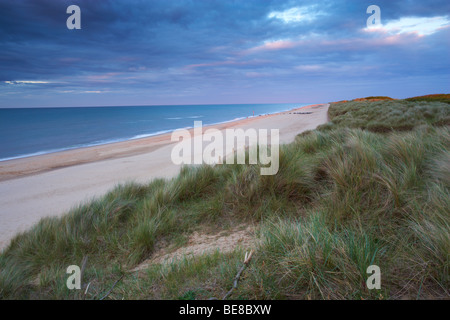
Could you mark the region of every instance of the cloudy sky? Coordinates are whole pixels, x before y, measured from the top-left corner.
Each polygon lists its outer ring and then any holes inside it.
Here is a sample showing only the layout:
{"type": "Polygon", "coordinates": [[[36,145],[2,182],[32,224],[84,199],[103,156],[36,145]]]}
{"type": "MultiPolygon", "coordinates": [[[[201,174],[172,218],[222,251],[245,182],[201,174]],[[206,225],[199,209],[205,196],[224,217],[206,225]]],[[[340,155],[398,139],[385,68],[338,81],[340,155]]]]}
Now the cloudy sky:
{"type": "Polygon", "coordinates": [[[0,107],[30,107],[195,104],[326,102],[372,95],[387,95],[398,98],[434,93],[448,93],[450,88],[450,1],[392,0],[311,1],[217,0],[112,1],[50,0],[0,0],[0,107]],[[66,27],[67,7],[74,4],[81,8],[81,30],[70,30],[66,27]],[[381,26],[367,28],[367,7],[374,4],[381,8],[381,26]]]}

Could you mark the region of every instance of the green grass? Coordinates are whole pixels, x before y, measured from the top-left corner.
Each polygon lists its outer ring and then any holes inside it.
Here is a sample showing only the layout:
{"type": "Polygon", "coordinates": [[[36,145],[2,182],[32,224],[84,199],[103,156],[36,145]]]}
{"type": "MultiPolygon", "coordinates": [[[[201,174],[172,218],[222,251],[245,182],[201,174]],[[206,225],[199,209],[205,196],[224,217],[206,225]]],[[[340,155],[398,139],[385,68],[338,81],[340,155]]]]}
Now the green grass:
{"type": "Polygon", "coordinates": [[[144,185],[130,184],[118,186],[102,197],[75,208],[62,217],[43,219],[29,231],[17,236],[0,256],[0,298],[5,299],[100,299],[123,274],[108,299],[196,299],[221,298],[231,287],[233,279],[242,263],[244,252],[239,248],[229,253],[218,252],[161,265],[152,265],[142,274],[128,272],[163,246],[181,247],[192,232],[215,232],[245,223],[257,225],[257,242],[253,260],[244,272],[238,287],[231,297],[235,299],[382,299],[449,298],[450,207],[450,137],[448,105],[437,102],[396,101],[334,103],[329,110],[331,123],[298,136],[294,143],[280,147],[280,170],[275,176],[260,176],[260,165],[228,165],[185,167],[177,177],[171,180],[156,180],[144,185]],[[86,297],[83,290],[68,290],[65,286],[67,265],[80,264],[86,255],[88,260],[83,279],[84,286],[91,283],[86,297]],[[365,285],[367,266],[375,264],[381,268],[382,290],[368,290],[365,285]]]}
{"type": "Polygon", "coordinates": [[[329,111],[331,122],[318,128],[321,129],[326,129],[338,127],[343,128],[358,128],[380,133],[392,131],[408,131],[419,127],[428,125],[435,126],[446,126],[450,125],[450,109],[447,103],[441,102],[431,102],[421,101],[417,102],[402,100],[396,100],[392,101],[376,101],[372,102],[364,101],[356,101],[345,103],[331,104],[329,111]]]}

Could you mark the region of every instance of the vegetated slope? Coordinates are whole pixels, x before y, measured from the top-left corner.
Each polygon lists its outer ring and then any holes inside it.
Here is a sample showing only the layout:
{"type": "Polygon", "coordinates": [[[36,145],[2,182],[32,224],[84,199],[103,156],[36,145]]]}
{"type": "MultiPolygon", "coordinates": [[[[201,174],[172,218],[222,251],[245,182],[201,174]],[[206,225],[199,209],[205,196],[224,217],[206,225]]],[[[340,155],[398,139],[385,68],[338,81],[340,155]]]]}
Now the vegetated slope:
{"type": "Polygon", "coordinates": [[[346,103],[331,104],[329,110],[329,115],[332,122],[319,127],[323,130],[329,128],[341,127],[366,129],[373,132],[404,131],[408,131],[425,125],[438,126],[446,126],[450,125],[450,108],[448,104],[441,102],[431,102],[421,101],[417,102],[402,100],[396,100],[392,101],[377,101],[373,102],[361,101],[354,101],[346,103]]]}
{"type": "Polygon", "coordinates": [[[405,99],[405,100],[410,101],[432,101],[441,102],[450,103],[450,94],[430,94],[432,95],[428,95],[413,97],[405,99]]]}
{"type": "Polygon", "coordinates": [[[356,299],[449,298],[450,207],[450,151],[449,105],[440,103],[396,101],[355,102],[334,104],[329,109],[330,123],[316,130],[303,133],[293,143],[281,147],[279,173],[273,176],[260,176],[260,165],[221,165],[184,168],[178,177],[170,181],[156,180],[146,185],[131,184],[118,187],[103,197],[73,210],[61,218],[44,219],[30,231],[16,237],[0,258],[0,298],[83,298],[86,285],[90,283],[86,299],[100,298],[123,275],[108,298],[116,299],[131,298],[205,299],[211,297],[221,297],[230,289],[234,277],[242,262],[244,252],[239,248],[233,252],[208,254],[163,265],[151,265],[143,276],[127,272],[154,253],[162,245],[182,246],[186,238],[195,231],[223,230],[244,223],[258,225],[258,242],[253,260],[245,272],[232,298],[255,299],[356,299]],[[86,255],[88,259],[83,278],[83,290],[68,290],[66,286],[66,267],[72,264],[80,264],[86,255]],[[382,290],[368,290],[365,284],[367,267],[374,264],[381,268],[382,290]]]}
{"type": "MultiPolygon", "coordinates": [[[[363,98],[360,100],[394,100],[393,98],[386,96],[371,96],[363,98]]],[[[357,98],[356,100],[358,100],[357,98]]]]}
{"type": "MultiPolygon", "coordinates": [[[[410,101],[416,101],[439,102],[450,103],[450,94],[429,94],[431,95],[427,95],[412,97],[403,100],[410,101]]],[[[379,101],[392,100],[390,101],[397,100],[387,96],[370,96],[368,97],[362,98],[358,98],[351,100],[344,100],[336,102],[333,103],[359,102],[363,101],[370,102],[379,101]]]]}
{"type": "Polygon", "coordinates": [[[335,104],[353,102],[359,102],[363,101],[370,102],[379,101],[392,100],[396,100],[392,98],[387,96],[370,96],[368,97],[362,98],[358,98],[351,100],[345,100],[334,102],[333,103],[335,104]]]}

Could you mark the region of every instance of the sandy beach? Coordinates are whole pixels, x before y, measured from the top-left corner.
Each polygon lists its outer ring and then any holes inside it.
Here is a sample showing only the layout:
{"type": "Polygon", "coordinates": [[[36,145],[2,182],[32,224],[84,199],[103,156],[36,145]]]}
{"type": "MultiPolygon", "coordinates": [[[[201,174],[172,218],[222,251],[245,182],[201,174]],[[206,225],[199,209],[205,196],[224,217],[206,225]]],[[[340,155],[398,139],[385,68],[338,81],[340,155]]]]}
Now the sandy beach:
{"type": "MultiPolygon", "coordinates": [[[[119,183],[135,181],[143,184],[154,178],[171,178],[177,174],[181,167],[172,163],[170,156],[175,142],[171,142],[171,133],[140,139],[37,156],[0,162],[0,249],[5,248],[13,236],[19,232],[25,231],[44,217],[61,215],[81,203],[102,195],[119,183]]],[[[210,126],[222,130],[230,128],[279,129],[281,143],[291,143],[296,135],[304,131],[313,129],[327,121],[328,103],[319,105],[312,105],[275,114],[256,117],[210,126]]]]}

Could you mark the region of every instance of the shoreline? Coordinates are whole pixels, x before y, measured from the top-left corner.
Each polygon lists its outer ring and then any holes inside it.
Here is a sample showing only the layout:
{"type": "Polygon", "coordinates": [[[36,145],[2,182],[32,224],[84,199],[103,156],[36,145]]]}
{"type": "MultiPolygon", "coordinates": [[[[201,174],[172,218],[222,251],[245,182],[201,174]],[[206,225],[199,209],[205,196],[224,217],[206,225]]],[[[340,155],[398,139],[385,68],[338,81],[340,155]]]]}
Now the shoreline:
{"type": "MultiPolygon", "coordinates": [[[[169,129],[145,134],[141,134],[136,136],[125,138],[119,138],[114,140],[95,143],[94,142],[79,146],[73,147],[61,148],[53,150],[52,149],[40,151],[35,152],[26,154],[3,158],[0,159],[0,169],[2,163],[8,161],[17,160],[39,156],[50,154],[58,153],[68,151],[100,146],[142,139],[149,138],[166,134],[170,134],[176,130],[185,129],[193,129],[193,127],[185,127],[181,128],[169,129]]],[[[204,127],[213,127],[224,124],[236,122],[247,119],[252,118],[257,118],[263,116],[269,116],[300,109],[311,105],[305,105],[305,106],[274,112],[272,113],[262,114],[255,116],[242,117],[230,120],[221,121],[216,123],[208,124],[202,126],[204,127]]]]}
{"type": "MultiPolygon", "coordinates": [[[[181,166],[170,161],[173,148],[178,141],[171,142],[171,132],[161,135],[98,146],[89,147],[6,161],[0,163],[0,249],[4,249],[17,234],[28,230],[45,217],[59,217],[72,209],[102,196],[119,184],[125,184],[131,182],[145,184],[156,178],[171,179],[179,173],[181,166]]],[[[226,129],[279,129],[279,144],[291,143],[299,133],[314,129],[319,125],[328,122],[327,112],[329,104],[313,104],[274,114],[258,116],[220,124],[203,127],[203,133],[207,128],[226,129]],[[301,109],[309,109],[308,112],[295,112],[301,109]]],[[[192,139],[194,129],[190,129],[192,139]]]]}
{"type": "MultiPolygon", "coordinates": [[[[53,170],[81,164],[142,154],[147,152],[151,152],[165,145],[176,143],[170,140],[172,133],[179,129],[175,129],[168,132],[162,133],[140,138],[136,138],[90,146],[79,147],[71,149],[26,156],[0,161],[0,182],[50,171],[53,170]]],[[[204,125],[203,129],[215,128],[219,130],[223,130],[232,127],[248,124],[255,121],[287,113],[324,104],[312,104],[274,113],[248,117],[242,119],[225,121],[216,124],[204,125]]],[[[193,134],[193,127],[186,129],[193,134]]]]}

